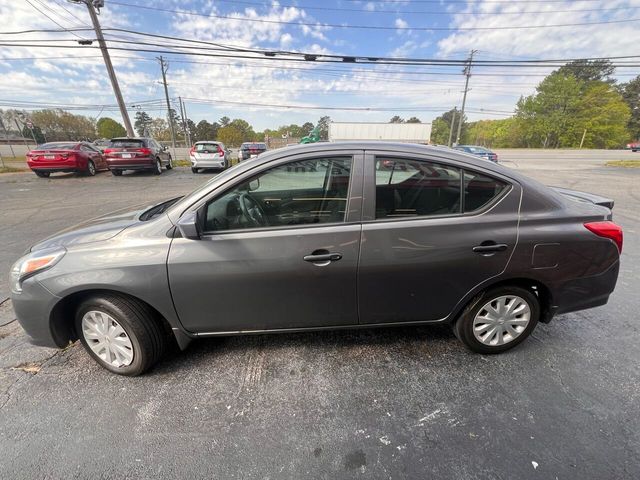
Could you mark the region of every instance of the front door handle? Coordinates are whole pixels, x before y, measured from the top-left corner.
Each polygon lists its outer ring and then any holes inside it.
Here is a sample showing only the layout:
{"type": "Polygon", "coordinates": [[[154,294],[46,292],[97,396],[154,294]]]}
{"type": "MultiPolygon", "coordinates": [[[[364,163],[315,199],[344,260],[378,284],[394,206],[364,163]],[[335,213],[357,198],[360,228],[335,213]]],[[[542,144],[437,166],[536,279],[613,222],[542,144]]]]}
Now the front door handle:
{"type": "Polygon", "coordinates": [[[303,260],[309,262],[319,265],[327,265],[332,262],[338,261],[343,258],[341,253],[334,252],[330,252],[323,250],[315,251],[311,254],[303,257],[303,260]]]}
{"type": "Polygon", "coordinates": [[[490,253],[494,252],[503,251],[507,249],[509,245],[503,244],[498,244],[492,243],[494,244],[488,244],[475,246],[472,250],[477,253],[490,253]]]}

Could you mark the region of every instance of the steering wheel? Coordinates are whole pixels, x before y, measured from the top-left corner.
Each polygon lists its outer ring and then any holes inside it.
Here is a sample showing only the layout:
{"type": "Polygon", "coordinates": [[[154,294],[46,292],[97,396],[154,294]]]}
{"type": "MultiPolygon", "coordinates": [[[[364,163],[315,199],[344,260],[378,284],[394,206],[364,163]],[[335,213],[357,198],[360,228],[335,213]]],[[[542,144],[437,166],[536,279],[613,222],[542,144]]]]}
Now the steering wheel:
{"type": "Polygon", "coordinates": [[[268,222],[267,217],[259,203],[247,193],[241,193],[238,198],[238,202],[242,215],[255,226],[258,227],[267,226],[268,222]]]}

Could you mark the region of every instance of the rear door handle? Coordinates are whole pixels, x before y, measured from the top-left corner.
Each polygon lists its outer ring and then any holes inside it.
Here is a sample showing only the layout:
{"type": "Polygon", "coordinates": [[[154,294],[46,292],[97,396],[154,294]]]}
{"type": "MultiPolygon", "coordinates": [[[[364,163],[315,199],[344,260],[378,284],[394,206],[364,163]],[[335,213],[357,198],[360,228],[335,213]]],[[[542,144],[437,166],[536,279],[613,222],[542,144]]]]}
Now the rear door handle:
{"type": "Polygon", "coordinates": [[[325,263],[327,264],[342,259],[342,254],[338,253],[323,253],[321,254],[313,254],[304,256],[303,259],[308,262],[315,263],[325,263]]]}
{"type": "Polygon", "coordinates": [[[488,245],[480,245],[473,247],[473,251],[477,253],[488,253],[502,251],[506,250],[509,246],[505,244],[490,244],[488,245]]]}

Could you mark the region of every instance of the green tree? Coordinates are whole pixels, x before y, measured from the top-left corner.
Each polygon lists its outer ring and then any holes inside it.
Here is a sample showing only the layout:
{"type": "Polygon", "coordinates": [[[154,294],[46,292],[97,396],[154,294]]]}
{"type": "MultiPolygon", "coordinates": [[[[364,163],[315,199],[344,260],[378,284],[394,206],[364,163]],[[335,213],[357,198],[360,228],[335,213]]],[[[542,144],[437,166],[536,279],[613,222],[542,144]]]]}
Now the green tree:
{"type": "Polygon", "coordinates": [[[51,110],[47,109],[32,112],[30,116],[34,124],[39,126],[42,132],[48,141],[83,140],[94,140],[96,136],[95,122],[91,119],[80,115],[75,115],[59,109],[51,110]]]}
{"type": "Polygon", "coordinates": [[[154,118],[148,127],[148,131],[151,136],[156,140],[169,141],[171,138],[168,122],[162,118],[154,118]]]}
{"type": "Polygon", "coordinates": [[[310,122],[305,122],[301,127],[301,136],[306,136],[310,134],[314,127],[314,125],[310,122]]]}
{"type": "Polygon", "coordinates": [[[110,139],[110,138],[126,136],[126,130],[121,124],[114,120],[108,117],[102,117],[97,121],[96,126],[98,137],[110,139]]]}
{"type": "MultiPolygon", "coordinates": [[[[431,142],[436,144],[447,145],[452,124],[454,120],[454,110],[455,112],[455,123],[453,126],[454,129],[452,138],[452,142],[455,142],[455,136],[457,132],[457,126],[460,119],[460,112],[453,109],[444,113],[435,119],[432,123],[431,142]]],[[[461,134],[461,138],[465,138],[466,131],[468,126],[466,114],[462,121],[461,134]]]]}
{"type": "Polygon", "coordinates": [[[331,118],[328,116],[322,116],[318,121],[317,125],[319,132],[321,141],[322,140],[328,140],[328,135],[329,125],[331,122],[331,118]]]}
{"type": "Polygon", "coordinates": [[[134,127],[139,136],[145,136],[150,128],[151,127],[152,119],[146,112],[142,111],[136,111],[135,118],[134,127]]]}
{"type": "Polygon", "coordinates": [[[595,81],[604,82],[612,84],[616,81],[609,77],[614,73],[615,68],[609,59],[593,60],[579,59],[574,61],[569,62],[564,66],[557,70],[558,73],[564,76],[572,75],[579,81],[587,83],[595,81]]]}
{"type": "Polygon", "coordinates": [[[217,133],[217,139],[223,143],[228,147],[239,147],[243,141],[243,132],[237,128],[231,125],[227,125],[220,128],[217,133]]]}
{"type": "Polygon", "coordinates": [[[412,117],[407,120],[406,119],[406,123],[422,123],[420,119],[414,116],[415,117],[412,117]]]}
{"type": "Polygon", "coordinates": [[[218,128],[219,130],[220,126],[217,122],[210,123],[206,120],[202,120],[195,126],[195,134],[192,139],[194,141],[198,141],[213,140],[217,138],[218,128]]]}
{"type": "Polygon", "coordinates": [[[30,138],[35,138],[36,144],[41,144],[46,142],[45,136],[39,126],[35,125],[30,129],[26,126],[24,126],[21,133],[23,137],[30,138]]]}
{"type": "Polygon", "coordinates": [[[225,116],[224,116],[220,118],[219,123],[222,127],[228,126],[231,120],[229,117],[225,116]]]}
{"type": "Polygon", "coordinates": [[[621,85],[619,90],[624,100],[630,108],[631,115],[627,125],[631,141],[632,140],[640,140],[640,75],[628,82],[621,85]]]}
{"type": "Polygon", "coordinates": [[[399,116],[395,115],[389,121],[389,123],[405,123],[404,119],[399,116]]]}

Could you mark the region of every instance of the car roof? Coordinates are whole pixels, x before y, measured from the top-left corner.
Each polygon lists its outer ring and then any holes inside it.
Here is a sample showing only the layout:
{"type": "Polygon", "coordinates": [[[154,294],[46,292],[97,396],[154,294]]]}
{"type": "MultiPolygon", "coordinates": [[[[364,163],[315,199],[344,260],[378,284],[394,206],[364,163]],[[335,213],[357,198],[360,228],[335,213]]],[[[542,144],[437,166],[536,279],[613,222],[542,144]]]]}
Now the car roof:
{"type": "Polygon", "coordinates": [[[121,140],[147,140],[151,138],[149,137],[113,137],[115,138],[111,138],[110,141],[121,140]]]}
{"type": "Polygon", "coordinates": [[[218,144],[222,143],[222,142],[214,140],[203,140],[195,142],[195,144],[201,144],[205,143],[209,144],[211,143],[218,144]]]}

